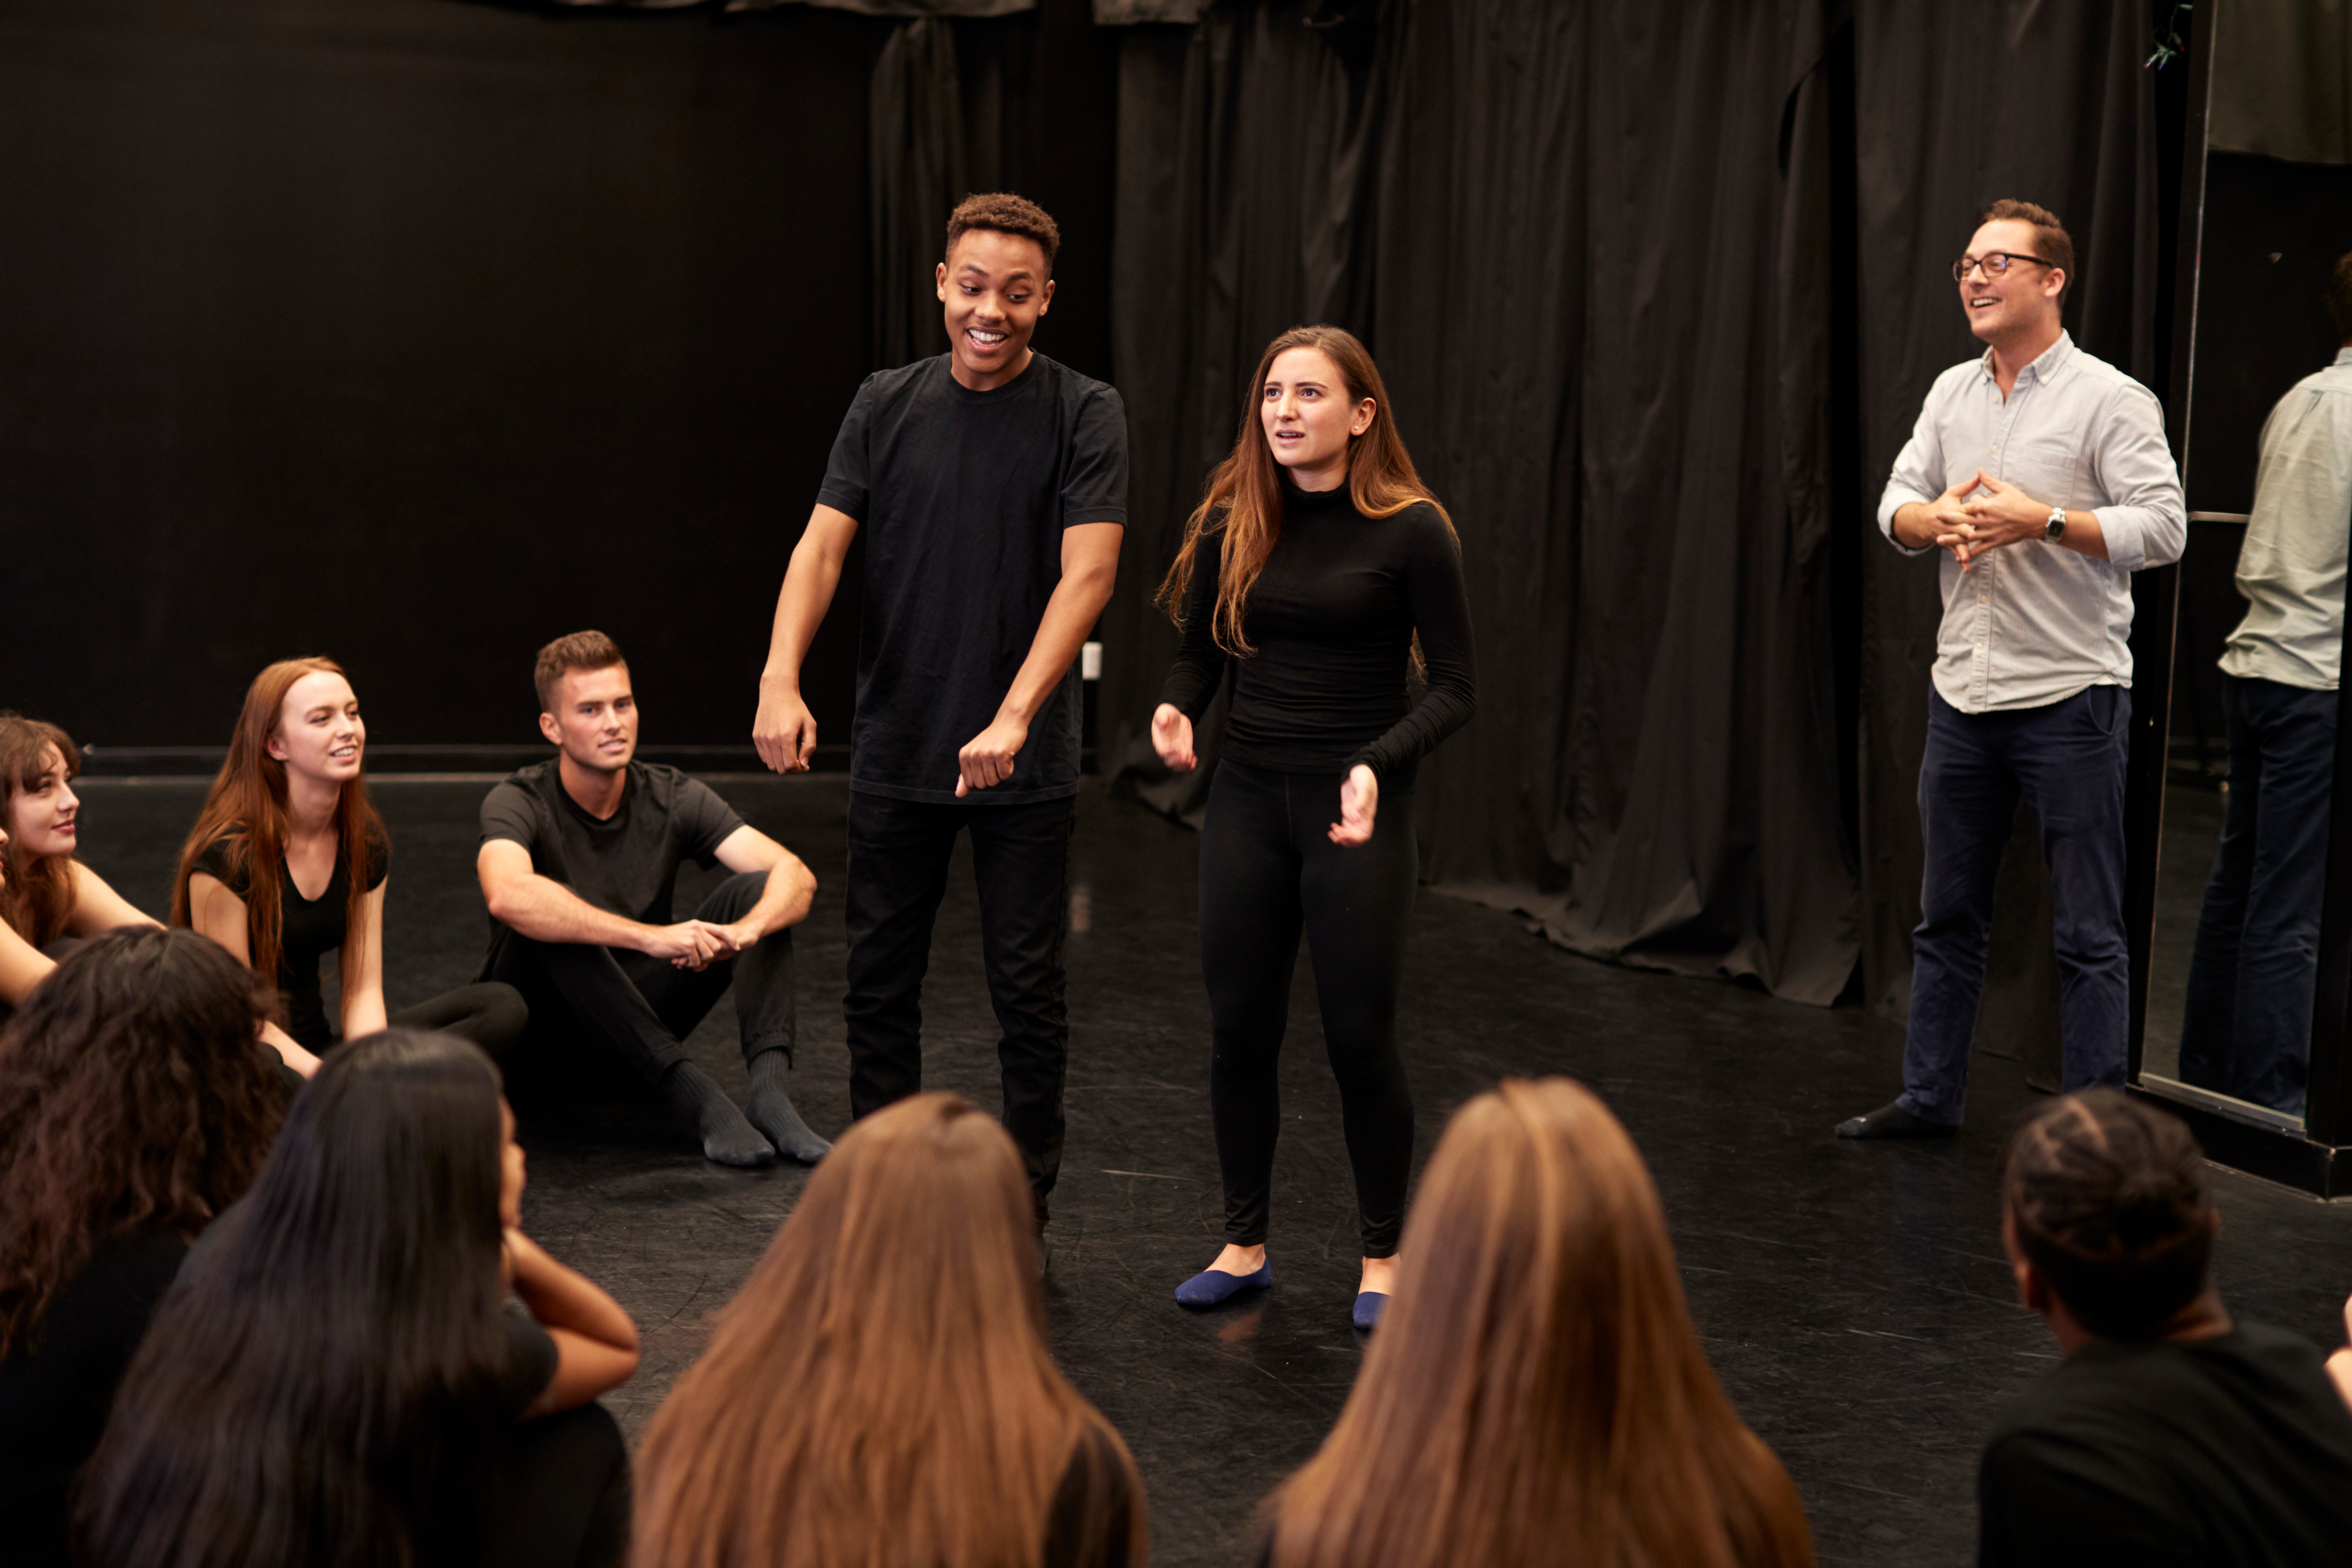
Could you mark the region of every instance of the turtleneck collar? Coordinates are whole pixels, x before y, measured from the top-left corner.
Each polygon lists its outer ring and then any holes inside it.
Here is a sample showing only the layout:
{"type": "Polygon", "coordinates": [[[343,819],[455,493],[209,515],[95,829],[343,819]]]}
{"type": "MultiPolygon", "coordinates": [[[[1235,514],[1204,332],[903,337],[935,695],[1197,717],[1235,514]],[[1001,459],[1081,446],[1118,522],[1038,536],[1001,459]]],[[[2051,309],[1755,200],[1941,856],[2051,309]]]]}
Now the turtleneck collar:
{"type": "Polygon", "coordinates": [[[1312,491],[1302,489],[1294,483],[1286,470],[1280,474],[1281,495],[1286,511],[1304,515],[1315,515],[1353,510],[1351,486],[1345,482],[1328,490],[1312,491]]]}

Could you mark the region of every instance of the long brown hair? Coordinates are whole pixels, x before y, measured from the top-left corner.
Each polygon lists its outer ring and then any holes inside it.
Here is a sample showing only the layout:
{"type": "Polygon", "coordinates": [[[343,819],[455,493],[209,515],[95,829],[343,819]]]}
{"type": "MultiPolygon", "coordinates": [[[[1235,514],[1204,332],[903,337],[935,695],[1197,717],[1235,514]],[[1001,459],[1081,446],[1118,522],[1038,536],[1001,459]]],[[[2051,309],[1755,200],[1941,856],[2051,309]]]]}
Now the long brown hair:
{"type": "Polygon", "coordinates": [[[1281,353],[1302,347],[1321,352],[1340,374],[1351,408],[1369,397],[1374,404],[1371,423],[1362,434],[1350,438],[1348,481],[1352,503],[1365,517],[1385,518],[1418,502],[1432,505],[1452,531],[1451,519],[1419,477],[1395,426],[1388,395],[1371,356],[1356,336],[1334,325],[1297,326],[1273,339],[1263,354],[1246,391],[1234,448],[1210,476],[1204,495],[1187,521],[1181,548],[1158,594],[1159,605],[1179,623],[1201,550],[1217,548],[1221,570],[1211,630],[1216,643],[1229,653],[1244,657],[1254,651],[1243,630],[1249,597],[1281,533],[1281,476],[1261,426],[1260,403],[1273,363],[1281,353]]]}
{"type": "Polygon", "coordinates": [[[1624,1131],[1597,1098],[1571,1079],[1511,1080],[1461,1108],[1433,1153],[1403,1238],[1395,1295],[1338,1424],[1320,1451],[1270,1500],[1274,1568],[1515,1568],[1539,1563],[1674,1564],[1677,1568],[1795,1568],[1814,1559],[1799,1498],[1780,1462],[1741,1423],[1708,1366],[1688,1316],[1662,1209],[1648,1173],[1624,1131]]]}
{"type": "MultiPolygon", "coordinates": [[[[283,912],[281,889],[289,814],[286,766],[268,753],[268,742],[279,724],[286,694],[298,680],[311,673],[346,674],[337,663],[321,656],[271,663],[257,677],[247,693],[227,754],[180,856],[169,922],[180,927],[191,923],[190,880],[199,857],[215,841],[226,843],[229,867],[245,879],[249,955],[254,972],[275,984],[282,954],[283,912]]],[[[340,973],[355,975],[352,945],[361,933],[372,847],[385,842],[386,835],[368,795],[363,771],[341,787],[336,823],[347,877],[346,923],[340,973]]]]}
{"type": "MultiPolygon", "coordinates": [[[[34,856],[12,832],[0,859],[0,919],[36,948],[65,933],[76,899],[68,856],[34,856]]],[[[62,728],[0,710],[0,826],[7,826],[16,795],[33,787],[47,772],[46,756],[54,748],[67,781],[79,775],[81,753],[62,728]]]]}
{"type": "Polygon", "coordinates": [[[257,983],[219,947],[195,935],[142,926],[109,932],[80,947],[30,994],[0,1034],[0,1356],[35,1335],[57,1290],[81,1271],[100,1245],[154,1225],[194,1234],[248,1188],[278,1131],[284,1105],[273,1054],[257,1042],[257,983]]]}
{"type": "Polygon", "coordinates": [[[1055,1491],[1066,1470],[1095,1457],[1097,1480],[1127,1485],[1129,1562],[1143,1563],[1143,1493],[1130,1457],[1109,1425],[1061,1375],[1046,1346],[1035,1264],[1033,1198],[1011,1140],[995,1121],[956,1096],[935,1093],[903,1100],[855,1124],[821,1163],[749,1282],[722,1314],[709,1349],[680,1379],[648,1426],[638,1461],[635,1568],[1019,1568],[1040,1562],[1055,1491]]]}

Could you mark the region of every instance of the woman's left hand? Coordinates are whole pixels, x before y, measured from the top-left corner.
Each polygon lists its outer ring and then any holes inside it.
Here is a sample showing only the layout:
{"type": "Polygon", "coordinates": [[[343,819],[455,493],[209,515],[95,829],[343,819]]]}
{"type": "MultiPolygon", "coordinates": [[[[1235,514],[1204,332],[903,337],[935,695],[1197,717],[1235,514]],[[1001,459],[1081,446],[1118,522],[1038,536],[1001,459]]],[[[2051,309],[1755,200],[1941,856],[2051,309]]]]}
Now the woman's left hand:
{"type": "Polygon", "coordinates": [[[1340,788],[1340,820],[1329,826],[1328,836],[1332,842],[1345,847],[1366,844],[1373,835],[1379,794],[1378,777],[1368,765],[1359,764],[1350,770],[1340,788]]]}

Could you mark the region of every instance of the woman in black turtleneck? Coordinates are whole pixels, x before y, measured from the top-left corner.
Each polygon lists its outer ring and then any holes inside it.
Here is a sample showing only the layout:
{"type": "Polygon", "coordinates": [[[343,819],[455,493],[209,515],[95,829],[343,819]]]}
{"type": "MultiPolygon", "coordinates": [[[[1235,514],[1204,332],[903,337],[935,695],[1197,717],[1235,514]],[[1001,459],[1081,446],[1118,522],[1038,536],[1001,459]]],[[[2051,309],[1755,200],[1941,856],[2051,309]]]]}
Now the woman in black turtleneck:
{"type": "Polygon", "coordinates": [[[1419,479],[1394,426],[1378,372],[1360,342],[1342,330],[1295,328],[1267,346],[1251,389],[1256,407],[1192,519],[1160,596],[1182,629],[1181,647],[1151,723],[1156,750],[1171,769],[1195,766],[1192,727],[1218,689],[1229,658],[1239,661],[1221,763],[1213,784],[1201,849],[1200,943],[1214,1026],[1210,1098],[1226,1203],[1225,1247],[1210,1268],[1178,1289],[1179,1301],[1202,1307],[1272,1282],[1265,1252],[1271,1166],[1279,1119],[1276,1073],[1299,932],[1306,932],[1358,1191],[1365,1263],[1352,1321],[1370,1329],[1386,1301],[1410,1173],[1413,1111],[1394,1033],[1402,954],[1418,870],[1411,798],[1418,762],[1474,712],[1474,662],[1457,542],[1448,517],[1419,479]],[[1418,702],[1408,700],[1408,671],[1418,663],[1427,680],[1418,702]]]}

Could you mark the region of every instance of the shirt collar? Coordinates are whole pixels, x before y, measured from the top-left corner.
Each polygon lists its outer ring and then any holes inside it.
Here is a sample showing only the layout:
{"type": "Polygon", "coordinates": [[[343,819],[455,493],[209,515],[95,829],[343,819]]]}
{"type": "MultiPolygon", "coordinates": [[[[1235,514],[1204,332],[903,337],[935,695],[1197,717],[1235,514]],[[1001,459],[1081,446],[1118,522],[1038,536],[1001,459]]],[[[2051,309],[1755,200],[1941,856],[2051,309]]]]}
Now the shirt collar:
{"type": "MultiPolygon", "coordinates": [[[[2059,374],[2074,351],[2071,335],[2063,330],[2053,344],[2021,371],[2019,378],[2021,382],[2030,376],[2036,384],[2046,384],[2059,374]]],[[[1989,380],[1995,376],[1994,351],[1989,346],[1980,361],[1981,373],[1989,380]]]]}
{"type": "Polygon", "coordinates": [[[2352,346],[2347,346],[2340,349],[2333,363],[2339,366],[2352,364],[2352,346]]]}

